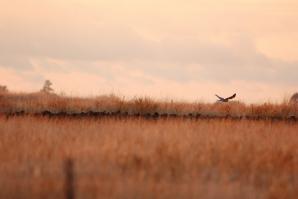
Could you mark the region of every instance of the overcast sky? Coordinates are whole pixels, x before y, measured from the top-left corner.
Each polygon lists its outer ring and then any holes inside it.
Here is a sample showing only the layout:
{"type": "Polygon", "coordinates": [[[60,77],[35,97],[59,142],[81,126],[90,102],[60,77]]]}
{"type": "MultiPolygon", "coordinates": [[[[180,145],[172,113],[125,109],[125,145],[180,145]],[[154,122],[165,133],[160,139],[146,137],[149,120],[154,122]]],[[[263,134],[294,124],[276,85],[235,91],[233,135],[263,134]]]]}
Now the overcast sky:
{"type": "Polygon", "coordinates": [[[225,96],[236,92],[241,100],[247,102],[280,101],[289,96],[298,89],[298,0],[292,0],[165,0],[22,0],[0,0],[0,85],[7,85],[11,91],[38,91],[46,79],[52,80],[55,91],[72,95],[93,96],[112,92],[119,95],[131,96],[148,96],[156,98],[195,100],[213,102],[215,93],[225,96]]]}

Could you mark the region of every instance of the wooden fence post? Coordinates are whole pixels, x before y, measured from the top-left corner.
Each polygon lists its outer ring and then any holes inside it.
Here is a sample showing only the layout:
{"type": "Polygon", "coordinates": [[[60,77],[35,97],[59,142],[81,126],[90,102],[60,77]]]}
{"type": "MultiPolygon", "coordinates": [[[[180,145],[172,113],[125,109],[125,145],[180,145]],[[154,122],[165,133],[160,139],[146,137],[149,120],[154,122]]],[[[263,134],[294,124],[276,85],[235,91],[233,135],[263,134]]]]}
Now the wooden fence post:
{"type": "Polygon", "coordinates": [[[74,166],[74,162],[71,158],[67,158],[64,163],[65,168],[65,195],[66,199],[75,199],[75,179],[74,166]]]}

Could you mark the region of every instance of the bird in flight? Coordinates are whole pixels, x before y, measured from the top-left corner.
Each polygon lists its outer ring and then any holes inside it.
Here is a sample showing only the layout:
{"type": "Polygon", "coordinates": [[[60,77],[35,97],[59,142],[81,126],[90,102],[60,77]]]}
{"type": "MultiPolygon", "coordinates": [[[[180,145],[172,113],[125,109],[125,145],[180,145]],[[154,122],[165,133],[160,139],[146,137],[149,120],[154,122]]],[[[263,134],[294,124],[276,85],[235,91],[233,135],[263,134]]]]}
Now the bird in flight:
{"type": "Polygon", "coordinates": [[[236,93],[231,96],[226,98],[221,97],[216,94],[214,95],[219,99],[218,102],[227,102],[231,99],[232,99],[236,97],[236,93]]]}

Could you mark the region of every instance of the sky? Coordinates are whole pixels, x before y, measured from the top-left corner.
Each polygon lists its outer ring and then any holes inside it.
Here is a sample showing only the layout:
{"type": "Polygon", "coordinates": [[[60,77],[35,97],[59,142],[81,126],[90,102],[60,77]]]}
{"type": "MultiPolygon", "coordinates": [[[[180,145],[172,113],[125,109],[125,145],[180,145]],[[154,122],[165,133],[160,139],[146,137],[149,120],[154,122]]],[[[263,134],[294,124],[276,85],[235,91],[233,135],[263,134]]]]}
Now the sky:
{"type": "Polygon", "coordinates": [[[212,102],[216,100],[214,93],[225,97],[237,92],[237,99],[248,103],[267,102],[280,102],[298,90],[298,0],[292,0],[99,0],[0,0],[0,85],[6,85],[9,90],[16,92],[32,92],[40,90],[45,80],[49,79],[53,84],[53,88],[56,92],[74,96],[93,96],[112,93],[128,97],[141,97],[146,96],[158,99],[172,99],[194,101],[212,102]]]}

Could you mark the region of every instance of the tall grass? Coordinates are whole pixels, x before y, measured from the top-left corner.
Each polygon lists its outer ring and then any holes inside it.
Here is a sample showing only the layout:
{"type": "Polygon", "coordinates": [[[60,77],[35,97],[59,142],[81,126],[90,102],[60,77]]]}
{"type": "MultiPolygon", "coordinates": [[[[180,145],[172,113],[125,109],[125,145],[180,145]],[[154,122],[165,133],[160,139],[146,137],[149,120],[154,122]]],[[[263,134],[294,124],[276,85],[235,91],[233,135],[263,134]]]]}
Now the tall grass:
{"type": "Polygon", "coordinates": [[[149,121],[142,119],[113,119],[109,118],[101,119],[53,119],[30,117],[18,117],[7,119],[0,116],[0,198],[63,198],[63,159],[68,158],[74,159],[75,183],[75,193],[78,198],[208,198],[260,198],[265,199],[282,198],[295,199],[298,194],[298,140],[297,131],[298,127],[296,123],[262,121],[202,120],[197,121],[178,119],[149,121]]]}
{"type": "Polygon", "coordinates": [[[285,118],[293,116],[298,117],[298,104],[285,101],[279,104],[268,103],[258,104],[247,104],[237,101],[226,103],[207,103],[195,102],[191,103],[183,102],[178,102],[167,100],[162,100],[158,101],[150,98],[141,98],[127,99],[112,95],[106,95],[95,97],[85,98],[61,96],[54,94],[49,94],[40,92],[42,93],[21,94],[7,93],[0,94],[0,113],[9,113],[21,111],[25,111],[27,113],[40,113],[44,111],[49,111],[55,113],[59,112],[76,113],[92,111],[97,112],[103,111],[110,112],[116,112],[132,114],[138,113],[143,114],[147,113],[152,114],[156,113],[163,114],[173,114],[182,115],[197,114],[213,116],[226,116],[226,115],[239,117],[244,116],[275,117],[281,117],[285,118]]]}

